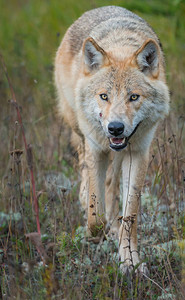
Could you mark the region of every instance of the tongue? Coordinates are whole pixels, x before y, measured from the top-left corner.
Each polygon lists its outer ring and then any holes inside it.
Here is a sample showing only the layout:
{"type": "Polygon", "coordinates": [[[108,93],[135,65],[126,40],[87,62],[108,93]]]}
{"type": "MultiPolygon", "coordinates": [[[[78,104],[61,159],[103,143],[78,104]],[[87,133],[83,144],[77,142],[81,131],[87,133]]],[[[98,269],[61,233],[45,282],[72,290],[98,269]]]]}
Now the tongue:
{"type": "Polygon", "coordinates": [[[111,138],[111,141],[115,144],[121,144],[123,142],[123,138],[111,138]]]}

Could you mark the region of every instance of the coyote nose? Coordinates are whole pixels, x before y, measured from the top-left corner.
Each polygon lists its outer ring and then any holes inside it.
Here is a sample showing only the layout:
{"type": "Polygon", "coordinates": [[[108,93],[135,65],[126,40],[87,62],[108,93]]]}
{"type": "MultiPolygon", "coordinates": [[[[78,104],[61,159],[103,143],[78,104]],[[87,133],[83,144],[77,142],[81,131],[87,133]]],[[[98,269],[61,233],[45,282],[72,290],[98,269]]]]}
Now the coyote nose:
{"type": "Polygon", "coordinates": [[[111,135],[118,136],[122,134],[124,130],[124,124],[119,122],[111,122],[110,124],[109,122],[108,129],[108,130],[111,135]]]}

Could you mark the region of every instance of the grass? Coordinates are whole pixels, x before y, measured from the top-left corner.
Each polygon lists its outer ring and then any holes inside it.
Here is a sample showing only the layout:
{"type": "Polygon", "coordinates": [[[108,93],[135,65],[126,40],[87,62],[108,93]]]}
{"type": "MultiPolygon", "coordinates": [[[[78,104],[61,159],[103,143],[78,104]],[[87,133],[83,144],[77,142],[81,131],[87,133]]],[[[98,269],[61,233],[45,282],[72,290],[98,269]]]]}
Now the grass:
{"type": "Polygon", "coordinates": [[[183,299],[183,285],[185,285],[184,247],[184,213],[183,190],[184,172],[183,168],[184,156],[184,112],[185,58],[184,54],[185,6],[184,1],[177,0],[171,1],[147,0],[113,1],[97,0],[87,1],[83,0],[53,1],[6,1],[0,0],[0,50],[5,60],[9,75],[12,80],[17,100],[21,110],[27,141],[32,145],[36,190],[39,202],[43,250],[35,237],[27,239],[25,235],[36,231],[36,223],[33,208],[33,199],[29,169],[27,165],[22,136],[15,109],[10,100],[12,96],[2,68],[0,70],[0,97],[1,101],[0,120],[1,151],[0,170],[1,185],[0,192],[0,292],[2,299],[152,299],[183,299]],[[161,125],[152,146],[149,167],[141,201],[140,218],[138,229],[138,235],[141,247],[140,251],[142,259],[147,262],[149,270],[149,279],[143,279],[132,274],[123,277],[119,270],[119,263],[117,255],[117,244],[108,238],[97,245],[85,239],[85,222],[80,207],[78,196],[80,178],[78,172],[77,162],[69,145],[69,132],[58,120],[55,107],[55,95],[53,83],[53,62],[56,50],[64,33],[71,23],[85,11],[92,8],[109,4],[120,5],[132,10],[148,21],[160,37],[166,57],[168,83],[171,93],[171,111],[169,116],[161,125]],[[24,150],[18,161],[10,152],[16,149],[24,150]],[[43,264],[38,248],[39,247],[48,264],[43,264]]]}

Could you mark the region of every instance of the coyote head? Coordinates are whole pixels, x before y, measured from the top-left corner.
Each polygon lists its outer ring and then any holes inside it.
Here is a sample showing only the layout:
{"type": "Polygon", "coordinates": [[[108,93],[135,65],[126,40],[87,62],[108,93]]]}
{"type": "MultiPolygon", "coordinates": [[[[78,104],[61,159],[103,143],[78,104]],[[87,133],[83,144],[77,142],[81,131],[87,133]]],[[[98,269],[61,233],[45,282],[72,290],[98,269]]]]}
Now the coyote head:
{"type": "Polygon", "coordinates": [[[89,38],[84,41],[82,56],[83,76],[79,82],[78,90],[80,95],[81,108],[90,122],[93,122],[94,126],[101,126],[100,130],[103,130],[104,135],[108,138],[112,149],[118,151],[126,147],[130,138],[143,128],[152,128],[168,111],[169,94],[165,81],[163,57],[160,47],[156,41],[151,39],[145,41],[141,47],[137,50],[131,47],[126,49],[114,48],[114,51],[106,51],[96,43],[93,38],[89,38]]]}

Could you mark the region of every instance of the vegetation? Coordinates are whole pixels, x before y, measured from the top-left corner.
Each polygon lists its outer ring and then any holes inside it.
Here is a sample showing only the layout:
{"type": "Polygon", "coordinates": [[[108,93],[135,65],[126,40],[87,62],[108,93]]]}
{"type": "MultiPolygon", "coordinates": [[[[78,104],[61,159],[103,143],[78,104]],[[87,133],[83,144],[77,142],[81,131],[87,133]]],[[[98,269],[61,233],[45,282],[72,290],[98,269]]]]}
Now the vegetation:
{"type": "Polygon", "coordinates": [[[20,0],[10,1],[0,0],[0,49],[14,88],[18,106],[21,112],[27,143],[32,145],[33,158],[32,158],[37,197],[39,202],[39,215],[41,227],[41,242],[34,233],[37,229],[34,208],[34,198],[22,133],[9,85],[1,63],[0,74],[0,135],[1,139],[0,150],[1,155],[0,167],[0,298],[5,299],[123,299],[184,299],[185,273],[185,259],[183,183],[185,179],[183,168],[184,129],[185,75],[184,37],[185,27],[185,2],[181,0],[117,0],[113,1],[97,0],[86,1],[64,0],[43,1],[33,0],[24,1],[20,0]],[[119,245],[109,237],[97,244],[85,237],[85,222],[78,198],[80,178],[78,171],[77,159],[69,143],[70,131],[59,121],[55,106],[55,94],[53,82],[53,62],[56,50],[64,33],[71,23],[85,11],[102,5],[119,5],[128,8],[148,21],[160,38],[166,55],[167,79],[171,93],[171,111],[169,117],[161,124],[156,138],[153,143],[150,156],[150,163],[141,200],[140,217],[138,232],[142,260],[146,262],[149,270],[148,276],[142,278],[135,273],[124,275],[120,274],[117,250],[119,245]]]}

